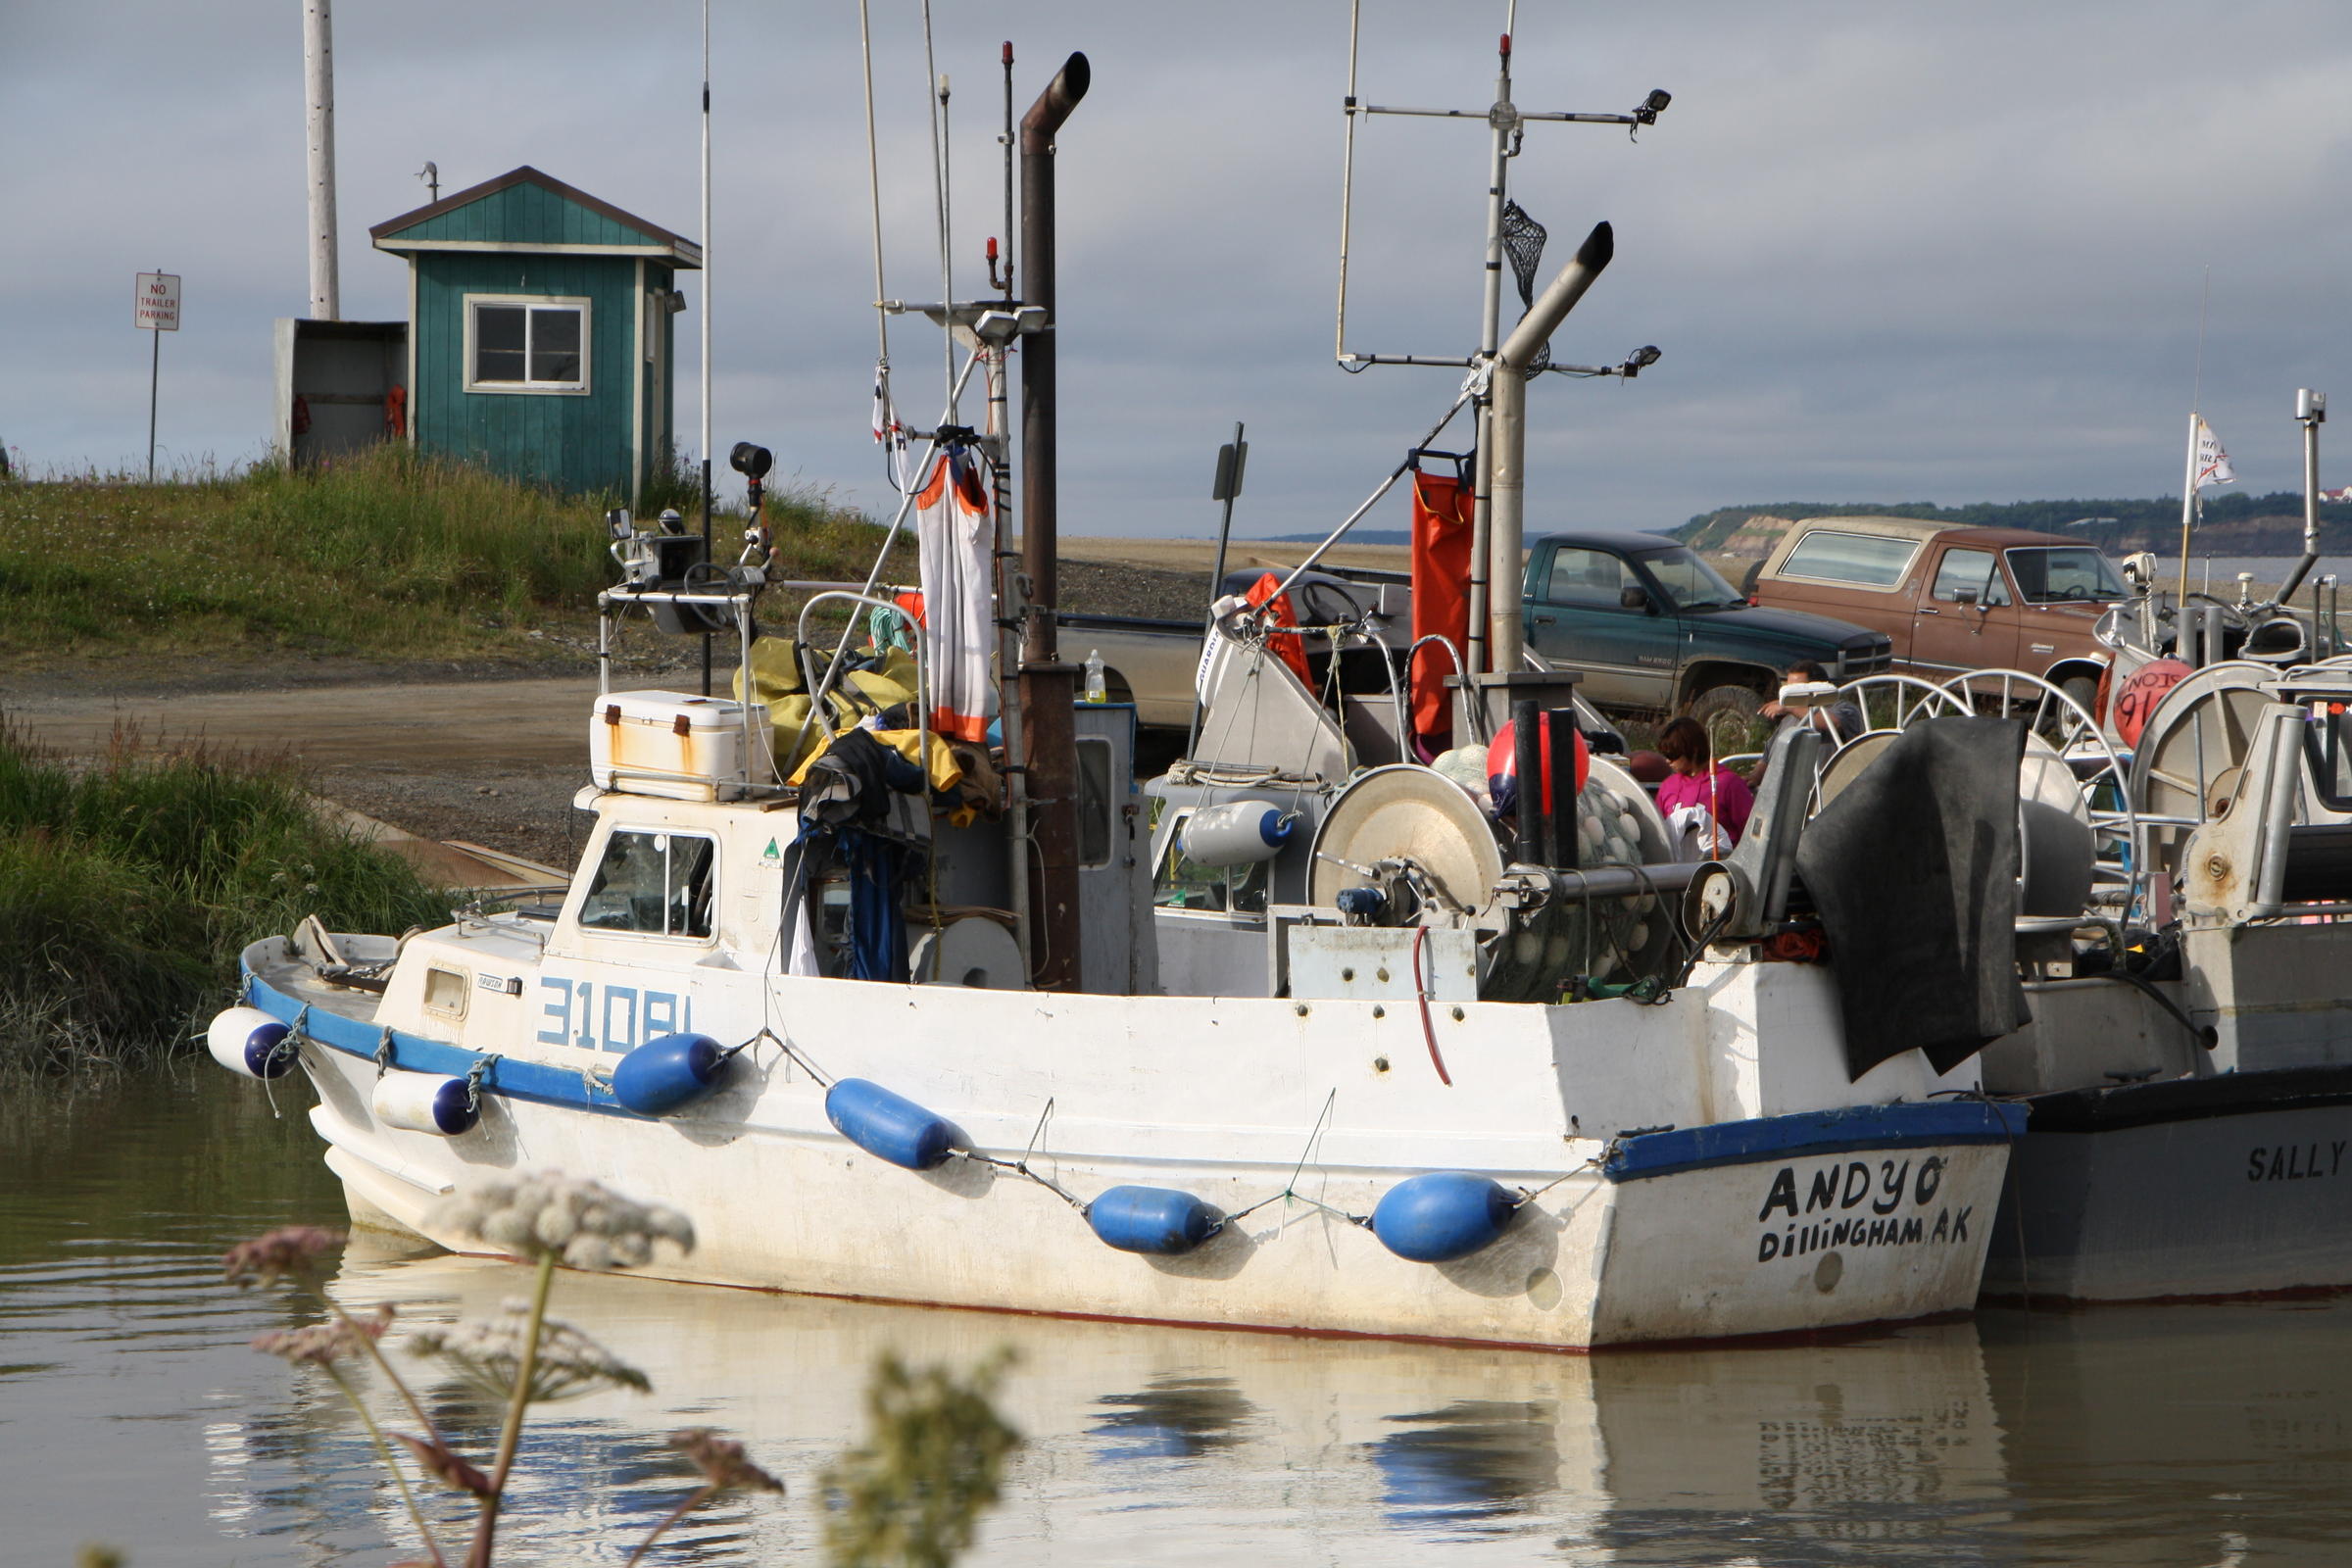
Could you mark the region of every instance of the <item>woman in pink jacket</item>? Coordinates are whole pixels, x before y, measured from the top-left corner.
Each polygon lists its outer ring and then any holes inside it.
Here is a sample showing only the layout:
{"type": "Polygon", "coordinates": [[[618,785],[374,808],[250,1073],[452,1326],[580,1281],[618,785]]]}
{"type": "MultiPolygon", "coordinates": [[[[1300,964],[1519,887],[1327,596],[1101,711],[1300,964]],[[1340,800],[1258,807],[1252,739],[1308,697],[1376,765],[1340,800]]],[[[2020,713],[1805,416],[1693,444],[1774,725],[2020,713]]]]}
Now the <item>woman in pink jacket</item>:
{"type": "Polygon", "coordinates": [[[1705,729],[1692,718],[1683,717],[1671,721],[1660,735],[1657,748],[1673,771],[1657,788],[1656,805],[1674,829],[1677,810],[1693,808],[1705,813],[1696,846],[1703,858],[1716,858],[1730,852],[1745,828],[1753,804],[1748,786],[1735,772],[1713,761],[1710,741],[1705,729]]]}

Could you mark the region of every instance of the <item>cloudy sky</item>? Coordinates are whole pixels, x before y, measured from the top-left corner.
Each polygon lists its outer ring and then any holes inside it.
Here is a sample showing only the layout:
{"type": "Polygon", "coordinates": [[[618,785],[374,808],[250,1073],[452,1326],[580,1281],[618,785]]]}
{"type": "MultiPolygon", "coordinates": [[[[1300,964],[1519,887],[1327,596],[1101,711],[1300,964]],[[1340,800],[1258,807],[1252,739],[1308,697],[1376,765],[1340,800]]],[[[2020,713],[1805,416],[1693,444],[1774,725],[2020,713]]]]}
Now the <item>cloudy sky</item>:
{"type": "MultiPolygon", "coordinates": [[[[1554,345],[1563,360],[1605,364],[1653,342],[1665,358],[1634,384],[1545,378],[1533,393],[1530,526],[1670,526],[1716,505],[1784,500],[1944,502],[2178,493],[2205,271],[2212,275],[2200,401],[2250,489],[2299,486],[2294,388],[2336,384],[2352,425],[2352,8],[2339,0],[2005,0],[1928,8],[1850,0],[1592,5],[1522,0],[1517,33],[1520,107],[1618,111],[1663,85],[1675,104],[1635,145],[1617,128],[1532,125],[1513,190],[1554,235],[1547,274],[1594,220],[1616,224],[1617,258],[1554,345]]],[[[1214,448],[1244,419],[1253,448],[1238,531],[1286,534],[1336,522],[1451,398],[1454,375],[1423,368],[1343,375],[1332,363],[1348,7],[1340,0],[1190,0],[1182,5],[935,0],[937,64],[952,76],[956,284],[976,288],[982,240],[1002,229],[998,43],[1014,40],[1021,108],[1072,48],[1090,55],[1095,87],[1060,138],[1064,529],[1073,532],[1206,533],[1214,448]]],[[[157,267],[184,276],[184,328],[162,343],[163,464],[249,461],[271,431],[270,320],[307,307],[300,0],[12,0],[0,27],[0,439],[33,471],[143,464],[149,339],[130,323],[132,274],[157,267]]],[[[404,266],[368,246],[367,227],[422,203],[428,158],[450,191],[526,163],[682,233],[698,232],[700,7],[675,0],[345,0],[334,14],[344,315],[394,319],[406,309],[404,266]]],[[[715,1],[714,439],[764,441],[799,482],[869,510],[890,500],[865,427],[875,341],[857,6],[715,1]]],[[[1482,125],[1382,118],[1359,135],[1350,348],[1457,355],[1476,344],[1486,140],[1482,125]]],[[[872,0],[889,293],[939,296],[919,0],[872,0]]],[[[1484,108],[1502,3],[1366,3],[1361,93],[1369,102],[1484,108]]],[[[943,380],[937,336],[901,319],[890,340],[902,403],[927,420],[943,380]]],[[[693,283],[679,365],[681,429],[696,429],[693,283]]]]}

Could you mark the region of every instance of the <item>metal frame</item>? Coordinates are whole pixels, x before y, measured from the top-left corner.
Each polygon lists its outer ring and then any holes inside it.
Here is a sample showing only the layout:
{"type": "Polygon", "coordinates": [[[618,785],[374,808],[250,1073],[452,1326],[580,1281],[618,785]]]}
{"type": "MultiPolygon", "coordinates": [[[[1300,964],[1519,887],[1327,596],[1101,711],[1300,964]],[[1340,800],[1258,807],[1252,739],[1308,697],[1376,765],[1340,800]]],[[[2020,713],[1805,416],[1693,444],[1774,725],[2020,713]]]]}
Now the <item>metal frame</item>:
{"type": "MultiPolygon", "coordinates": [[[[743,714],[744,748],[744,774],[739,783],[747,796],[768,787],[781,787],[780,777],[770,786],[760,784],[753,776],[759,752],[749,675],[753,638],[752,609],[759,587],[741,587],[718,592],[705,591],[613,588],[599,592],[598,696],[612,694],[612,630],[617,614],[628,609],[661,605],[731,608],[739,632],[739,670],[744,672],[744,691],[740,699],[743,714]]],[[[770,772],[776,771],[772,755],[767,763],[770,772]]]]}

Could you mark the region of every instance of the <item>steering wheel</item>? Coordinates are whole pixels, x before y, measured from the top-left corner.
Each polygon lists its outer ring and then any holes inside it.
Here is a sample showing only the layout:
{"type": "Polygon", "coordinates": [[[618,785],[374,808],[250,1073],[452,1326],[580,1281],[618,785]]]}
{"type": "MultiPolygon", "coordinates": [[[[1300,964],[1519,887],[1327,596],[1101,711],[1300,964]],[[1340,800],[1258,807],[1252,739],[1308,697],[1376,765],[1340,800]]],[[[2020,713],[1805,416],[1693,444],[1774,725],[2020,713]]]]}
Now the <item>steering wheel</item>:
{"type": "Polygon", "coordinates": [[[2091,596],[2085,588],[2078,584],[2063,590],[2057,597],[2072,602],[2084,602],[2089,600],[2091,596]]]}

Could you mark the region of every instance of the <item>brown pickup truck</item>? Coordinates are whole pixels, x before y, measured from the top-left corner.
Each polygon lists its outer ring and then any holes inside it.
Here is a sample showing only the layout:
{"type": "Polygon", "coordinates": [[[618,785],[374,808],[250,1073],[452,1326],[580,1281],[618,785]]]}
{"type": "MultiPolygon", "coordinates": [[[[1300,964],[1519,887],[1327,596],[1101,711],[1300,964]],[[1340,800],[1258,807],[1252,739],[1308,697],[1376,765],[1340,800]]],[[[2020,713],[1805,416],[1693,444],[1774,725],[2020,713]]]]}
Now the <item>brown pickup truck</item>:
{"type": "Polygon", "coordinates": [[[2111,562],[2093,546],[2059,535],[2006,528],[1958,527],[1900,517],[1838,516],[1800,520],[1791,526],[1753,579],[1753,603],[1829,615],[1886,633],[1892,640],[1895,668],[1934,679],[1976,668],[2014,668],[2040,675],[2089,706],[2108,656],[2091,635],[2101,612],[2130,596],[2111,562]]]}

